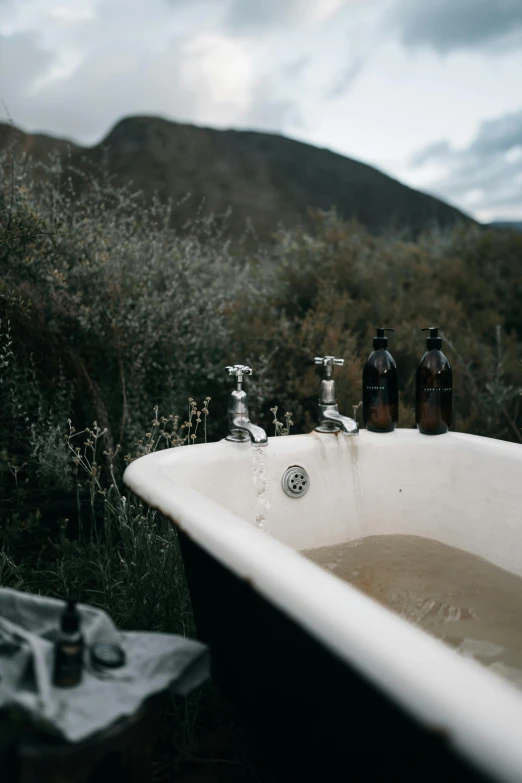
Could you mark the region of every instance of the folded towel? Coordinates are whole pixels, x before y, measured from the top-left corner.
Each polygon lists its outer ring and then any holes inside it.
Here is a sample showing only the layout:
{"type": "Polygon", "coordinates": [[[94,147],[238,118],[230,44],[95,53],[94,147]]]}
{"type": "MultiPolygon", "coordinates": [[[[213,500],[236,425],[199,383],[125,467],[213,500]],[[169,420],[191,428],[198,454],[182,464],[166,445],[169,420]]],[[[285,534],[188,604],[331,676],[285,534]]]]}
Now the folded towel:
{"type": "Polygon", "coordinates": [[[53,685],[54,641],[66,603],[55,599],[33,595],[6,588],[0,588],[0,710],[16,706],[38,728],[72,742],[78,742],[107,727],[120,718],[134,714],[148,697],[169,687],[176,693],[184,695],[207,679],[209,672],[208,648],[201,643],[171,634],[119,631],[105,612],[83,604],[77,604],[85,646],[83,675],[80,684],[70,688],[58,688],[53,685]],[[89,647],[98,642],[117,644],[125,651],[125,664],[120,668],[99,670],[90,666],[89,647]]]}

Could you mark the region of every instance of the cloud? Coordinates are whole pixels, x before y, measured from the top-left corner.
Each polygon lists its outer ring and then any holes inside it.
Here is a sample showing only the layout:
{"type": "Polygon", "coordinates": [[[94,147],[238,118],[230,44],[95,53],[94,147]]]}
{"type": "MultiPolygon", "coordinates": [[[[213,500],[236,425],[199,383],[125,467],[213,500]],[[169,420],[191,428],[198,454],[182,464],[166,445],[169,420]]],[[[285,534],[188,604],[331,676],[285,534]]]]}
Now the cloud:
{"type": "Polygon", "coordinates": [[[244,127],[261,131],[272,131],[283,128],[287,125],[296,128],[305,128],[305,123],[298,105],[293,99],[277,94],[277,86],[274,78],[264,78],[256,79],[251,95],[251,103],[249,111],[245,113],[243,120],[244,127]]]}
{"type": "Polygon", "coordinates": [[[398,30],[403,44],[408,47],[425,46],[444,55],[454,50],[487,48],[502,53],[508,48],[517,48],[522,40],[522,0],[400,0],[390,10],[387,19],[393,28],[398,30]]]}
{"type": "Polygon", "coordinates": [[[34,87],[45,75],[51,71],[55,63],[55,57],[39,45],[34,34],[30,33],[18,33],[8,36],[0,35],[0,122],[12,121],[16,127],[31,121],[33,117],[32,96],[34,87]]]}
{"type": "Polygon", "coordinates": [[[363,57],[356,57],[334,80],[333,84],[325,96],[328,99],[334,99],[345,93],[350,88],[362,69],[365,61],[363,57]]]}
{"type": "Polygon", "coordinates": [[[421,167],[434,161],[439,161],[447,159],[448,156],[451,156],[451,148],[448,141],[444,140],[429,145],[413,155],[410,163],[415,168],[421,167]]]}
{"type": "Polygon", "coordinates": [[[225,20],[225,26],[236,33],[243,34],[258,33],[262,30],[271,29],[292,22],[298,22],[307,0],[287,0],[283,2],[279,0],[264,0],[264,2],[250,2],[243,0],[233,0],[225,20]]]}
{"type": "MultiPolygon", "coordinates": [[[[58,46],[54,52],[43,48],[35,33],[23,33],[0,37],[0,98],[4,100],[16,126],[32,132],[41,131],[60,136],[66,136],[81,144],[93,144],[99,141],[121,116],[146,114],[217,127],[247,127],[282,133],[285,123],[297,127],[303,124],[292,93],[279,73],[265,73],[257,69],[248,43],[220,32],[174,33],[175,25],[171,27],[167,39],[165,18],[159,14],[159,0],[143,22],[151,28],[142,40],[128,18],[126,23],[129,27],[123,32],[117,17],[118,0],[107,0],[100,15],[80,24],[84,50],[80,59],[69,68],[58,68],[63,50],[58,46]],[[154,34],[154,10],[161,30],[154,34]]],[[[288,67],[297,74],[306,64],[305,58],[291,60],[288,67]]]]}
{"type": "Polygon", "coordinates": [[[4,88],[3,92],[10,86],[6,98],[21,90],[26,93],[38,78],[52,67],[55,59],[53,55],[39,46],[35,35],[31,33],[19,33],[8,36],[0,36],[0,82],[4,88]]]}
{"type": "Polygon", "coordinates": [[[254,34],[258,36],[262,33],[288,26],[296,27],[312,23],[319,24],[326,21],[336,14],[350,0],[304,0],[231,0],[225,20],[225,27],[235,34],[244,35],[254,34]]]}
{"type": "Polygon", "coordinates": [[[478,156],[482,155],[484,156],[493,155],[497,153],[505,153],[522,144],[522,111],[505,115],[499,119],[487,121],[482,124],[476,139],[470,147],[478,156]]]}
{"type": "Polygon", "coordinates": [[[250,108],[252,81],[248,57],[239,47],[212,36],[189,37],[173,37],[168,45],[154,55],[139,46],[132,51],[128,46],[116,43],[92,46],[81,64],[69,78],[53,80],[44,84],[31,98],[30,106],[21,94],[11,92],[7,102],[16,124],[38,126],[52,132],[64,132],[81,143],[95,143],[119,117],[135,114],[151,114],[204,124],[237,123],[250,108]]]}
{"type": "Polygon", "coordinates": [[[484,220],[501,208],[509,215],[522,217],[522,109],[482,123],[475,138],[467,148],[460,150],[452,148],[446,140],[430,145],[414,155],[410,163],[414,169],[440,170],[442,175],[426,183],[429,189],[467,210],[472,210],[484,220]]]}
{"type": "Polygon", "coordinates": [[[303,55],[286,65],[283,69],[283,77],[285,78],[294,79],[302,74],[302,73],[309,64],[311,60],[311,56],[307,54],[308,55],[303,55]]]}
{"type": "MultiPolygon", "coordinates": [[[[289,79],[296,78],[307,63],[306,56],[288,58],[287,64],[275,68],[270,62],[268,72],[257,65],[252,45],[226,33],[212,15],[218,6],[208,6],[205,25],[195,23],[201,18],[192,7],[179,15],[175,9],[187,5],[186,0],[149,0],[145,10],[140,0],[105,0],[97,5],[91,0],[84,0],[81,14],[63,14],[60,5],[49,0],[29,0],[38,5],[38,25],[29,31],[0,36],[0,98],[4,100],[16,126],[32,132],[41,131],[60,136],[67,136],[81,144],[95,144],[122,115],[146,114],[217,127],[250,127],[283,132],[285,122],[298,127],[302,122],[292,90],[288,86],[289,79]]],[[[11,15],[11,28],[21,23],[11,15]]]]}

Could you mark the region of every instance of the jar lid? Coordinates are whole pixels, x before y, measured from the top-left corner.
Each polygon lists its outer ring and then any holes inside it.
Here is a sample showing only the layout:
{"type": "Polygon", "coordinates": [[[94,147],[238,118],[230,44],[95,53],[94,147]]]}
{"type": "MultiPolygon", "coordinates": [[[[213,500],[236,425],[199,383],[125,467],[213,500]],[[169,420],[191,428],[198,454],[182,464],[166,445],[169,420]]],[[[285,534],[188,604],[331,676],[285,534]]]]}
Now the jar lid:
{"type": "Polygon", "coordinates": [[[91,662],[94,667],[99,668],[117,668],[125,664],[125,655],[124,651],[119,645],[110,643],[94,643],[91,648],[91,662]]]}

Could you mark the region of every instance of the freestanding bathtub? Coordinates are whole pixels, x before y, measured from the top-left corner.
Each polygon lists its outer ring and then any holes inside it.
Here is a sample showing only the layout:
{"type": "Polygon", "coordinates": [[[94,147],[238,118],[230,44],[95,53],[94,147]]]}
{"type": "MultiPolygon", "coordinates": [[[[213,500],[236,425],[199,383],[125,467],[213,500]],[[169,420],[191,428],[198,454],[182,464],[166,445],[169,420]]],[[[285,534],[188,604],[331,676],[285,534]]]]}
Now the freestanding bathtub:
{"type": "Polygon", "coordinates": [[[429,537],[480,556],[509,571],[522,575],[522,446],[458,433],[429,437],[410,429],[382,435],[363,431],[355,437],[331,432],[268,439],[265,496],[270,502],[265,531],[256,524],[259,502],[253,480],[252,445],[226,441],[158,452],[131,462],[124,475],[125,484],[141,499],[171,519],[178,528],[199,636],[212,647],[214,679],[237,701],[264,748],[269,750],[285,781],[384,780],[478,780],[522,781],[522,691],[472,660],[466,658],[298,553],[371,535],[398,533],[429,537]],[[282,475],[291,465],[306,469],[310,480],[307,493],[296,499],[282,490],[282,475]]]}

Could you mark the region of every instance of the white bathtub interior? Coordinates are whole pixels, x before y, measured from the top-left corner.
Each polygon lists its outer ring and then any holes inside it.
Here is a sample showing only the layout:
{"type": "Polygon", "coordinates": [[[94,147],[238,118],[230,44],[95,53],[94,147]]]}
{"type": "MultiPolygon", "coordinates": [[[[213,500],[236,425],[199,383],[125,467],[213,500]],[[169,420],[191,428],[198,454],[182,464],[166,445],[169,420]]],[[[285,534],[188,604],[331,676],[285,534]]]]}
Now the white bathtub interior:
{"type": "MultiPolygon", "coordinates": [[[[399,430],[392,433],[376,434],[365,431],[356,436],[313,433],[301,436],[271,438],[266,449],[266,489],[264,496],[268,501],[266,528],[268,534],[298,551],[342,543],[362,537],[397,533],[428,537],[480,556],[513,573],[522,575],[522,446],[452,432],[440,437],[423,436],[412,430],[399,430]],[[294,464],[306,469],[310,481],[308,492],[301,498],[290,498],[283,492],[281,481],[284,471],[294,464]]],[[[183,450],[183,458],[165,463],[161,471],[172,481],[189,486],[255,526],[257,505],[250,445],[221,442],[210,446],[204,455],[198,447],[183,450]]]]}

